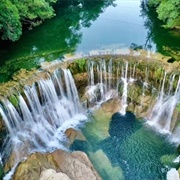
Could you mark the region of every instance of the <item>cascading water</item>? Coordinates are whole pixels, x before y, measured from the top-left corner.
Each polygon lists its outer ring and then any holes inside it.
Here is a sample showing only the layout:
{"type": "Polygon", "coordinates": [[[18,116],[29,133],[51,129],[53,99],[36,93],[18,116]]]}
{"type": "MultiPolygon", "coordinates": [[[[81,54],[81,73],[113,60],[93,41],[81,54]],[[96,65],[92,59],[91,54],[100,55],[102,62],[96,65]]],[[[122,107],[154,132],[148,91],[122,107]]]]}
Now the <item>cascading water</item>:
{"type": "Polygon", "coordinates": [[[112,97],[111,90],[113,86],[112,79],[112,60],[109,61],[108,65],[107,65],[105,60],[101,60],[98,64],[93,61],[88,62],[88,68],[89,82],[88,89],[86,93],[89,98],[90,103],[95,102],[93,103],[102,102],[107,100],[112,97]],[[96,78],[96,83],[95,81],[96,78]],[[96,76],[95,74],[96,72],[96,76]]]}
{"type": "Polygon", "coordinates": [[[101,103],[113,97],[118,96],[118,92],[121,87],[122,87],[121,107],[122,107],[119,112],[122,114],[125,114],[127,105],[128,84],[130,82],[132,82],[136,80],[134,79],[136,63],[133,67],[129,77],[128,76],[128,72],[129,70],[127,61],[123,63],[117,65],[115,73],[113,70],[113,61],[111,58],[107,64],[105,60],[102,60],[98,62],[90,61],[89,60],[88,65],[89,85],[86,94],[88,95],[89,99],[90,102],[94,101],[97,103],[101,103]],[[97,77],[95,82],[93,78],[97,77]],[[97,71],[94,70],[96,69],[97,71]]]}
{"type": "MultiPolygon", "coordinates": [[[[161,79],[160,83],[157,83],[157,87],[154,87],[153,84],[150,84],[149,77],[149,67],[144,67],[145,71],[144,76],[138,77],[138,67],[137,63],[130,64],[126,61],[119,62],[115,64],[111,58],[109,61],[102,60],[98,61],[88,61],[88,74],[91,81],[93,78],[93,84],[89,84],[89,89],[92,91],[87,91],[87,93],[91,98],[90,103],[93,98],[92,97],[97,97],[93,100],[97,103],[101,103],[111,98],[115,95],[120,95],[121,103],[121,109],[118,111],[122,114],[126,114],[126,109],[128,105],[128,89],[133,83],[137,83],[141,84],[141,93],[139,105],[139,108],[143,108],[144,104],[144,100],[146,96],[145,92],[151,89],[151,93],[153,94],[159,91],[159,95],[155,104],[152,108],[150,115],[147,119],[148,124],[159,127],[159,131],[164,131],[170,133],[172,130],[172,124],[174,111],[177,105],[180,101],[180,94],[179,81],[177,84],[176,90],[174,90],[174,86],[176,75],[174,74],[170,75],[165,72],[161,79]],[[113,66],[115,66],[117,70],[113,70],[113,66]],[[111,94],[108,92],[117,92],[111,94]],[[166,79],[170,76],[170,80],[166,79]]],[[[173,129],[173,135],[178,134],[179,136],[180,132],[177,127],[176,129],[173,129]]]]}
{"type": "Polygon", "coordinates": [[[145,73],[146,71],[145,75],[145,79],[143,83],[142,92],[141,105],[142,108],[143,104],[143,99],[145,96],[145,92],[148,87],[148,69],[146,66],[146,70],[145,73]]]}
{"type": "Polygon", "coordinates": [[[127,104],[127,100],[128,86],[128,76],[127,78],[128,70],[128,62],[126,62],[124,74],[121,79],[122,79],[123,85],[123,90],[121,103],[121,107],[122,107],[120,111],[121,114],[124,115],[126,114],[126,108],[128,105],[127,104]]]}
{"type": "Polygon", "coordinates": [[[112,85],[112,59],[110,59],[108,66],[108,90],[110,90],[112,85]]]}
{"type": "Polygon", "coordinates": [[[24,97],[20,93],[17,98],[19,102],[18,106],[15,107],[9,100],[5,99],[3,101],[2,106],[0,106],[0,112],[7,128],[9,132],[8,136],[2,148],[2,159],[5,159],[12,153],[16,156],[14,164],[18,163],[22,158],[35,151],[40,151],[42,152],[51,151],[55,149],[65,149],[63,143],[66,139],[64,135],[64,131],[68,128],[72,127],[75,128],[87,119],[80,104],[78,93],[71,74],[69,70],[61,69],[60,71],[59,69],[54,72],[54,74],[47,79],[38,81],[31,86],[25,86],[24,91],[24,97]],[[62,77],[65,83],[62,83],[62,77]]]}
{"type": "Polygon", "coordinates": [[[171,123],[172,121],[174,111],[177,105],[180,101],[180,76],[178,82],[179,83],[177,83],[175,92],[172,95],[171,93],[175,75],[173,75],[171,79],[169,88],[167,96],[164,92],[164,89],[166,76],[166,72],[165,71],[163,81],[160,93],[156,103],[149,118],[149,124],[153,125],[161,131],[167,133],[171,133],[172,131],[171,123]]]}
{"type": "MultiPolygon", "coordinates": [[[[66,147],[63,144],[66,139],[63,132],[68,128],[72,127],[75,128],[82,122],[86,121],[86,117],[83,112],[74,81],[69,70],[58,69],[50,76],[45,80],[41,80],[35,83],[31,86],[25,86],[23,94],[17,94],[18,105],[12,104],[8,99],[4,99],[0,107],[0,113],[4,121],[9,132],[9,134],[4,143],[1,154],[3,161],[13,152],[16,158],[14,164],[18,163],[22,158],[35,151],[39,151],[43,152],[50,151],[61,148],[62,149],[66,147]]],[[[127,61],[115,62],[111,59],[108,61],[104,60],[96,61],[88,61],[88,70],[89,82],[86,94],[90,103],[94,105],[101,103],[113,97],[118,97],[121,101],[121,109],[118,110],[122,114],[126,115],[126,109],[129,104],[129,102],[134,103],[129,94],[134,83],[135,84],[142,88],[139,90],[140,98],[135,102],[137,107],[142,109],[147,90],[150,93],[149,87],[153,86],[149,77],[149,70],[146,66],[145,76],[138,77],[141,73],[137,63],[131,63],[127,61]]],[[[170,132],[172,131],[172,121],[175,108],[180,101],[180,77],[177,81],[178,75],[174,74],[170,76],[170,81],[168,81],[168,73],[164,73],[161,83],[157,83],[156,86],[160,86],[159,95],[147,122],[154,125],[163,131],[170,132]],[[177,80],[176,87],[174,86],[177,80]]],[[[173,140],[179,143],[180,127],[174,128],[173,126],[173,140]]],[[[158,87],[152,87],[157,91],[158,87]]],[[[142,71],[144,72],[145,67],[142,71]]]]}
{"type": "Polygon", "coordinates": [[[166,71],[164,74],[164,78],[163,78],[161,90],[159,94],[159,96],[157,102],[154,107],[153,106],[152,112],[149,119],[151,120],[149,123],[150,125],[157,124],[160,117],[161,113],[159,113],[163,105],[164,93],[164,88],[166,77],[166,71]]]}

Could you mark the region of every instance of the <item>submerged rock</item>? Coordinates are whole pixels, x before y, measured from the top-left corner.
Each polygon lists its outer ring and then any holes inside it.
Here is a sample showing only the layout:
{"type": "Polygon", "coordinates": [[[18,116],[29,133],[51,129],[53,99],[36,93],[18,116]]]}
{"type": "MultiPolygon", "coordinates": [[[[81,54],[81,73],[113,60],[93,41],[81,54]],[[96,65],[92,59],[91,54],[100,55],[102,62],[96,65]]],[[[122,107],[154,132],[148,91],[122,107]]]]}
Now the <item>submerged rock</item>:
{"type": "Polygon", "coordinates": [[[98,172],[103,172],[104,176],[105,176],[104,178],[111,180],[124,180],[123,172],[121,168],[118,166],[112,165],[111,161],[110,160],[107,156],[102,150],[102,149],[99,150],[95,152],[96,153],[90,152],[89,153],[90,158],[98,172]]]}
{"type": "Polygon", "coordinates": [[[178,167],[178,163],[180,163],[176,160],[178,159],[176,154],[170,154],[172,155],[167,154],[169,155],[164,155],[161,157],[161,161],[164,166],[177,168],[178,167]]]}
{"type": "MultiPolygon", "coordinates": [[[[99,141],[103,140],[108,137],[109,137],[109,126],[111,119],[112,115],[115,113],[119,111],[120,107],[120,100],[118,99],[111,99],[101,104],[101,106],[97,109],[93,111],[92,115],[93,119],[91,122],[87,123],[86,122],[86,126],[88,126],[88,128],[86,128],[86,131],[91,131],[89,132],[85,132],[88,134],[92,137],[94,137],[94,140],[99,141]]],[[[89,139],[87,140],[93,139],[91,138],[85,137],[89,139]]]]}
{"type": "Polygon", "coordinates": [[[66,130],[65,133],[69,141],[68,143],[68,147],[76,140],[82,140],[82,141],[86,140],[86,139],[82,133],[81,131],[78,131],[72,128],[70,128],[66,130]]]}
{"type": "Polygon", "coordinates": [[[28,180],[36,180],[44,178],[43,180],[47,179],[48,180],[47,174],[48,174],[52,177],[62,177],[66,179],[67,180],[71,179],[72,180],[101,180],[100,176],[98,174],[94,168],[92,164],[85,153],[78,151],[77,151],[70,153],[66,152],[62,150],[57,150],[52,153],[43,154],[41,153],[35,153],[30,155],[28,159],[23,162],[20,163],[17,168],[14,174],[12,179],[15,180],[21,180],[19,179],[28,180]]]}

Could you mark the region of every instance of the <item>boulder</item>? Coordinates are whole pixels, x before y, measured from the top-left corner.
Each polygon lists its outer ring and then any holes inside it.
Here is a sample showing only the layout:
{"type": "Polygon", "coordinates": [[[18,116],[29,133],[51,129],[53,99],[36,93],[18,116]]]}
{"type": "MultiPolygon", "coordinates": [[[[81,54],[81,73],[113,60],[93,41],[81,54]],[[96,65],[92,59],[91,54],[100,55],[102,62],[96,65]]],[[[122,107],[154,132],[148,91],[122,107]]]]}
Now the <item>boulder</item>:
{"type": "Polygon", "coordinates": [[[53,180],[51,179],[56,180],[70,180],[70,178],[65,174],[60,172],[58,173],[53,169],[47,169],[43,171],[42,172],[40,176],[40,179],[38,180],[53,180]]]}
{"type": "MultiPolygon", "coordinates": [[[[23,159],[24,156],[25,158],[28,154],[27,150],[28,150],[30,144],[27,141],[26,144],[23,148],[18,147],[18,151],[14,151],[14,152],[12,151],[10,155],[6,161],[6,162],[4,166],[4,170],[5,174],[7,172],[17,163],[16,160],[17,156],[19,159],[23,159]]],[[[67,141],[66,147],[69,147],[74,141],[75,140],[84,140],[82,141],[86,140],[84,136],[80,130],[76,130],[72,128],[70,128],[65,131],[65,135],[66,135],[68,140],[67,141]]],[[[1,141],[1,136],[0,138],[0,143],[1,141]]]]}
{"type": "Polygon", "coordinates": [[[53,152],[45,154],[39,153],[38,152],[30,155],[27,160],[26,160],[18,165],[12,179],[15,180],[23,179],[24,180],[37,180],[43,177],[49,173],[50,173],[50,176],[57,177],[63,176],[63,178],[74,180],[101,180],[100,176],[98,174],[94,168],[92,164],[85,153],[78,151],[77,151],[70,153],[66,152],[62,150],[57,150],[53,152]],[[48,169],[52,169],[52,170],[45,173],[43,171],[48,169]]]}
{"type": "Polygon", "coordinates": [[[102,104],[101,106],[103,111],[104,111],[105,114],[111,118],[111,117],[114,113],[119,112],[120,106],[120,100],[115,98],[113,99],[111,99],[103,103],[102,104]]]}
{"type": "Polygon", "coordinates": [[[69,147],[74,141],[75,140],[80,140],[85,141],[86,139],[80,130],[76,130],[72,128],[70,128],[66,130],[65,133],[65,134],[69,141],[67,145],[69,147]]]}

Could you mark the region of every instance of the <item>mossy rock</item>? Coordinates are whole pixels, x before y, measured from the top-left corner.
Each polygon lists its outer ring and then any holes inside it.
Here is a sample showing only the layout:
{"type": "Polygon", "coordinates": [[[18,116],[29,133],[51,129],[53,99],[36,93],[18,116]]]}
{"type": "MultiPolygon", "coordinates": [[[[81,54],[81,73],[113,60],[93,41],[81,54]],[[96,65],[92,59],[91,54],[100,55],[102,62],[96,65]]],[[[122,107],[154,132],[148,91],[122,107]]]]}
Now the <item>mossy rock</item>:
{"type": "Polygon", "coordinates": [[[162,73],[163,75],[164,70],[161,68],[160,68],[156,69],[156,71],[154,73],[154,78],[158,78],[161,77],[162,73]]]}
{"type": "Polygon", "coordinates": [[[12,103],[14,107],[18,107],[19,104],[18,99],[16,95],[13,95],[9,97],[9,101],[12,103]]]}
{"type": "Polygon", "coordinates": [[[161,163],[165,166],[171,167],[172,169],[172,167],[177,168],[179,165],[179,163],[173,161],[177,158],[177,155],[176,154],[172,154],[170,155],[163,155],[161,158],[161,163]]]}
{"type": "Polygon", "coordinates": [[[79,74],[80,73],[86,71],[86,59],[82,58],[84,59],[79,59],[75,61],[77,63],[78,67],[79,74]]]}
{"type": "Polygon", "coordinates": [[[139,104],[140,104],[140,99],[141,101],[140,97],[142,94],[142,87],[141,86],[143,85],[140,85],[136,83],[137,84],[131,84],[133,85],[129,86],[128,93],[128,97],[133,101],[139,104]]]}
{"type": "Polygon", "coordinates": [[[81,72],[86,72],[86,61],[88,61],[84,58],[80,59],[78,59],[71,63],[70,63],[68,68],[70,69],[72,74],[83,73],[81,72]]]}

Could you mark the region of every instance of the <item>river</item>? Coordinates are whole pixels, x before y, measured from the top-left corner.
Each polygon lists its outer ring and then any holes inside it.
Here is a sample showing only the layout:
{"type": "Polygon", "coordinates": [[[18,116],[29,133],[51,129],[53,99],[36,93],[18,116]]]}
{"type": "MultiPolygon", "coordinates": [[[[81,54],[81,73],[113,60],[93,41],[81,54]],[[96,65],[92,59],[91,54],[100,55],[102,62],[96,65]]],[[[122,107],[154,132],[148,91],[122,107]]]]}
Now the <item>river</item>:
{"type": "Polygon", "coordinates": [[[134,49],[145,49],[154,52],[159,52],[167,55],[171,55],[175,52],[176,56],[180,49],[180,37],[178,33],[174,31],[169,31],[161,27],[160,23],[152,12],[147,10],[146,6],[143,6],[140,0],[116,0],[96,1],[98,0],[88,1],[81,1],[81,4],[77,1],[66,1],[64,0],[57,3],[55,7],[56,15],[54,18],[46,21],[41,25],[31,30],[25,30],[19,41],[15,42],[4,41],[0,41],[0,82],[4,82],[10,79],[15,72],[22,68],[28,69],[28,70],[34,67],[39,67],[40,63],[46,61],[51,61],[55,59],[62,59],[63,55],[69,53],[92,54],[100,50],[109,50],[112,52],[117,49],[120,49],[122,53],[129,53],[129,48],[134,49]]]}

